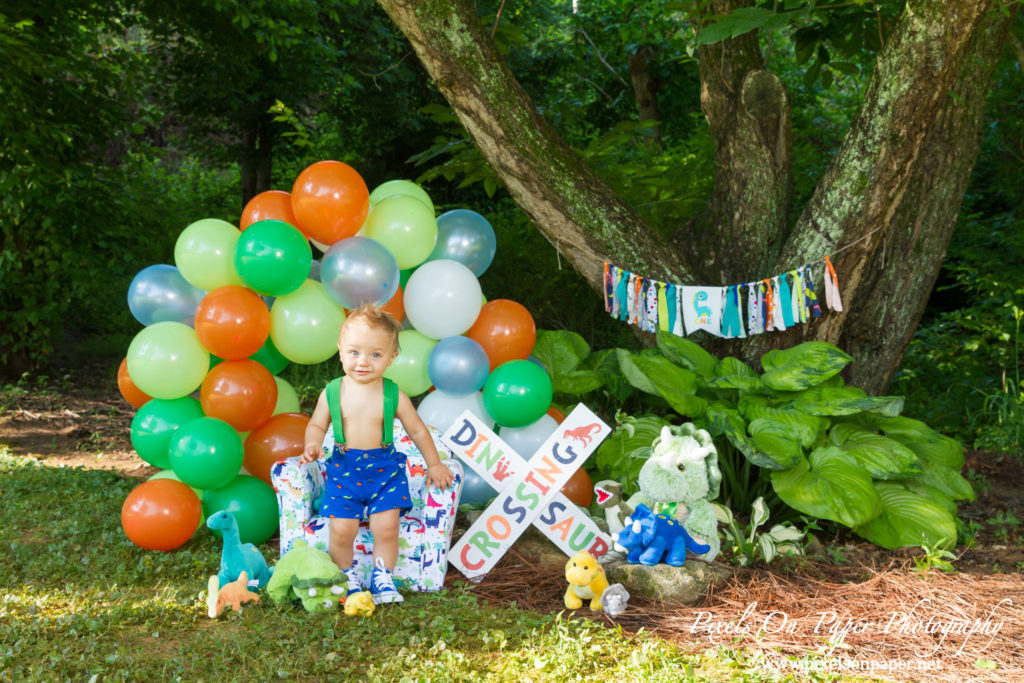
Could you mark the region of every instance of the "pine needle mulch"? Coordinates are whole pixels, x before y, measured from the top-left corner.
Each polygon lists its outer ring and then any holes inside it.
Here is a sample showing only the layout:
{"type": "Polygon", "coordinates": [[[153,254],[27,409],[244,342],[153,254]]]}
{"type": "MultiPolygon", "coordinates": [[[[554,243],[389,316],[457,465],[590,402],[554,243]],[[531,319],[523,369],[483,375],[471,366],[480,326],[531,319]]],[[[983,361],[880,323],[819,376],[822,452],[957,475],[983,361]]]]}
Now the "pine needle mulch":
{"type": "MultiPolygon", "coordinates": [[[[582,608],[575,615],[621,626],[628,632],[646,630],[696,653],[719,645],[748,652],[750,661],[798,675],[806,666],[819,671],[927,681],[1024,681],[1024,576],[1016,574],[917,573],[909,562],[893,562],[882,568],[854,565],[835,566],[810,562],[789,573],[757,569],[742,570],[718,587],[712,587],[697,605],[675,605],[635,596],[630,598],[627,610],[616,619],[582,608]]],[[[472,587],[475,595],[488,602],[548,613],[564,611],[564,565],[537,565],[512,549],[488,575],[472,587]]]]}

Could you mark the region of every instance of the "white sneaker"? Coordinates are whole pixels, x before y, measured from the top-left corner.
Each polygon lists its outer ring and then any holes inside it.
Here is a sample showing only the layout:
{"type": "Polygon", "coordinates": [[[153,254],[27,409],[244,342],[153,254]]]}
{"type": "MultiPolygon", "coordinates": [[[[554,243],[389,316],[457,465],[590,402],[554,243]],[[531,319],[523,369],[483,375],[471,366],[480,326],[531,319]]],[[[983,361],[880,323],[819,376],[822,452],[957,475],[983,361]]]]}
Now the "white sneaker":
{"type": "Polygon", "coordinates": [[[377,558],[372,572],[370,590],[371,596],[375,605],[405,601],[404,599],[396,589],[393,582],[391,571],[386,568],[382,559],[377,558]]]}

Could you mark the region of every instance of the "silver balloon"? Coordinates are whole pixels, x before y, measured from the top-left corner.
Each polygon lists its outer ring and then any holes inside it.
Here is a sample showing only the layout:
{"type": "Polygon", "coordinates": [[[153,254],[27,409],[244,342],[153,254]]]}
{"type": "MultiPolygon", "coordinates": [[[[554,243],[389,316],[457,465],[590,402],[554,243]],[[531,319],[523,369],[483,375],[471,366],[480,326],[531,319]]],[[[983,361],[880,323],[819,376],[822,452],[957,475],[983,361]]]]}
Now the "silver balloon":
{"type": "Polygon", "coordinates": [[[156,264],[145,268],[134,277],[128,289],[127,300],[129,310],[136,319],[146,327],[154,323],[169,321],[194,326],[194,318],[197,307],[204,296],[205,292],[187,282],[175,266],[164,264],[156,264]]]}
{"type": "Polygon", "coordinates": [[[493,261],[496,251],[496,236],[490,223],[478,213],[468,209],[456,209],[445,213],[437,218],[437,244],[427,260],[430,261],[444,259],[457,261],[466,266],[478,277],[484,273],[493,261]]]}
{"type": "Polygon", "coordinates": [[[356,308],[365,303],[384,304],[392,298],[399,288],[400,272],[396,259],[381,243],[366,237],[355,236],[339,241],[330,247],[321,261],[320,276],[322,283],[331,297],[344,308],[356,308]]]}

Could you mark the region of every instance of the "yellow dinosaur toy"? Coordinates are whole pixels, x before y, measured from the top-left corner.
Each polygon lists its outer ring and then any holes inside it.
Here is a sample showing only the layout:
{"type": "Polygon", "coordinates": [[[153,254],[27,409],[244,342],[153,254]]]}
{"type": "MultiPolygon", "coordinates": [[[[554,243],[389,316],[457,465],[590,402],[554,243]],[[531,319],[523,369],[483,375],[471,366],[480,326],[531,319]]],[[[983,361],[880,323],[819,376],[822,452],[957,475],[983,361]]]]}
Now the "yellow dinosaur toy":
{"type": "Polygon", "coordinates": [[[345,597],[344,608],[344,613],[349,616],[358,616],[369,617],[374,611],[375,607],[372,600],[372,597],[369,591],[362,591],[345,597]]]}
{"type": "Polygon", "coordinates": [[[247,583],[248,579],[246,571],[242,571],[236,581],[228,583],[218,589],[218,579],[216,575],[211,576],[208,585],[208,594],[207,598],[208,616],[213,619],[220,615],[228,605],[236,612],[242,612],[242,603],[251,602],[259,603],[259,597],[256,593],[249,591],[247,583]]]}
{"type": "Polygon", "coordinates": [[[577,609],[583,606],[583,600],[590,600],[590,610],[598,611],[603,610],[600,599],[601,595],[609,585],[603,568],[591,553],[583,551],[573,556],[566,564],[565,575],[569,585],[564,597],[564,603],[568,609],[577,609]]]}

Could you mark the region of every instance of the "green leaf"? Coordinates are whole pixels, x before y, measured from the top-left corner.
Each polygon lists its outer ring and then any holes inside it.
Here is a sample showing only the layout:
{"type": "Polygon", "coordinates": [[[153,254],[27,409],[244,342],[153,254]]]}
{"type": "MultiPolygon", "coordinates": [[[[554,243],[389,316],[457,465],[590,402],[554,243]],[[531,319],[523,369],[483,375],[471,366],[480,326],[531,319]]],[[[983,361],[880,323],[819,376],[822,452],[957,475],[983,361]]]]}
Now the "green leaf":
{"type": "Polygon", "coordinates": [[[763,383],[761,377],[750,367],[738,359],[731,357],[725,357],[718,364],[714,373],[715,377],[708,382],[709,386],[720,388],[737,389],[747,392],[754,392],[763,389],[763,383]]]}
{"type": "Polygon", "coordinates": [[[829,423],[826,419],[804,413],[788,405],[778,406],[773,405],[770,398],[759,396],[746,395],[740,398],[738,406],[740,412],[747,420],[752,421],[763,418],[781,423],[784,429],[789,429],[803,448],[809,448],[813,446],[820,436],[827,428],[829,423]]]}
{"type": "Polygon", "coordinates": [[[564,394],[578,396],[596,390],[604,385],[604,378],[600,373],[589,370],[575,370],[557,375],[552,379],[553,391],[557,394],[564,394]]]}
{"type": "Polygon", "coordinates": [[[969,482],[955,470],[932,462],[924,461],[922,465],[922,472],[914,478],[907,480],[907,483],[925,485],[940,491],[953,500],[967,500],[972,501],[976,499],[976,494],[969,482]]]}
{"type": "Polygon", "coordinates": [[[661,395],[658,389],[642,370],[637,367],[634,361],[634,354],[624,349],[616,349],[616,356],[621,370],[626,379],[632,386],[641,391],[659,396],[661,395]]]}
{"type": "Polygon", "coordinates": [[[583,361],[580,368],[597,372],[603,377],[604,382],[603,387],[615,400],[618,404],[622,404],[633,394],[634,390],[622,373],[616,349],[605,349],[594,352],[583,361]]]}
{"type": "Polygon", "coordinates": [[[861,412],[875,412],[887,416],[897,416],[902,410],[904,402],[903,397],[870,397],[860,388],[851,386],[835,387],[816,386],[806,390],[799,396],[794,399],[794,406],[805,412],[815,415],[849,415],[861,412]]]}
{"type": "Polygon", "coordinates": [[[770,418],[759,418],[750,423],[748,429],[754,443],[758,449],[778,464],[779,468],[788,468],[797,464],[803,457],[804,453],[800,443],[792,432],[784,422],[770,418]]]}
{"type": "Polygon", "coordinates": [[[590,347],[580,334],[567,330],[537,330],[536,341],[531,354],[539,360],[553,377],[576,369],[580,362],[590,354],[590,347]]]}
{"type": "Polygon", "coordinates": [[[869,475],[846,454],[837,448],[819,448],[812,452],[809,459],[805,459],[790,469],[771,472],[771,478],[775,491],[783,502],[799,511],[812,516],[832,520],[851,527],[863,524],[877,515],[881,509],[881,502],[869,475]]]}
{"type": "Polygon", "coordinates": [[[697,34],[697,45],[704,45],[713,44],[757,29],[772,30],[785,27],[789,22],[793,15],[775,12],[771,10],[755,7],[741,7],[725,15],[717,21],[702,28],[697,34]]]}
{"type": "Polygon", "coordinates": [[[718,403],[709,404],[707,411],[708,431],[713,436],[725,435],[732,445],[738,449],[748,461],[757,466],[772,470],[786,469],[785,467],[759,448],[752,438],[747,435],[747,423],[737,410],[718,403]]]}
{"type": "Polygon", "coordinates": [[[956,526],[954,517],[942,505],[909,490],[903,485],[893,482],[876,482],[875,487],[881,506],[880,514],[866,523],[854,527],[854,531],[871,542],[888,549],[903,547],[917,547],[922,545],[944,547],[956,541],[956,526]]]}
{"type": "Polygon", "coordinates": [[[931,463],[959,470],[964,464],[964,450],[961,443],[934,430],[921,421],[901,416],[886,418],[867,416],[871,421],[888,436],[912,449],[924,463],[931,463]]]}
{"type": "Polygon", "coordinates": [[[659,436],[662,428],[671,424],[662,418],[648,415],[637,418],[631,416],[623,417],[610,436],[604,440],[595,453],[594,458],[597,468],[602,472],[623,483],[623,496],[627,497],[636,491],[636,484],[639,471],[650,455],[651,445],[655,438],[659,436]]]}
{"type": "Polygon", "coordinates": [[[659,329],[656,334],[658,348],[664,356],[673,362],[694,371],[699,377],[710,378],[714,376],[718,362],[711,354],[695,343],[688,339],[663,331],[659,329]]]}
{"type": "Polygon", "coordinates": [[[746,421],[737,410],[720,403],[713,403],[708,406],[706,415],[709,433],[714,437],[731,434],[729,433],[746,435],[746,421]]]}
{"type": "Polygon", "coordinates": [[[893,440],[881,435],[870,432],[852,423],[840,423],[833,426],[829,435],[831,442],[855,458],[859,464],[875,478],[882,479],[903,478],[921,473],[921,464],[912,450],[893,440]]]}
{"type": "Polygon", "coordinates": [[[805,389],[820,383],[839,373],[853,358],[830,343],[813,341],[806,342],[787,350],[772,350],[762,356],[761,363],[765,370],[763,381],[771,388],[784,391],[795,391],[805,389]]]}
{"type": "Polygon", "coordinates": [[[693,371],[677,366],[664,356],[646,355],[634,355],[632,359],[634,366],[647,377],[673,409],[682,415],[693,418],[702,416],[706,411],[707,403],[704,399],[696,396],[696,376],[693,371]]]}

